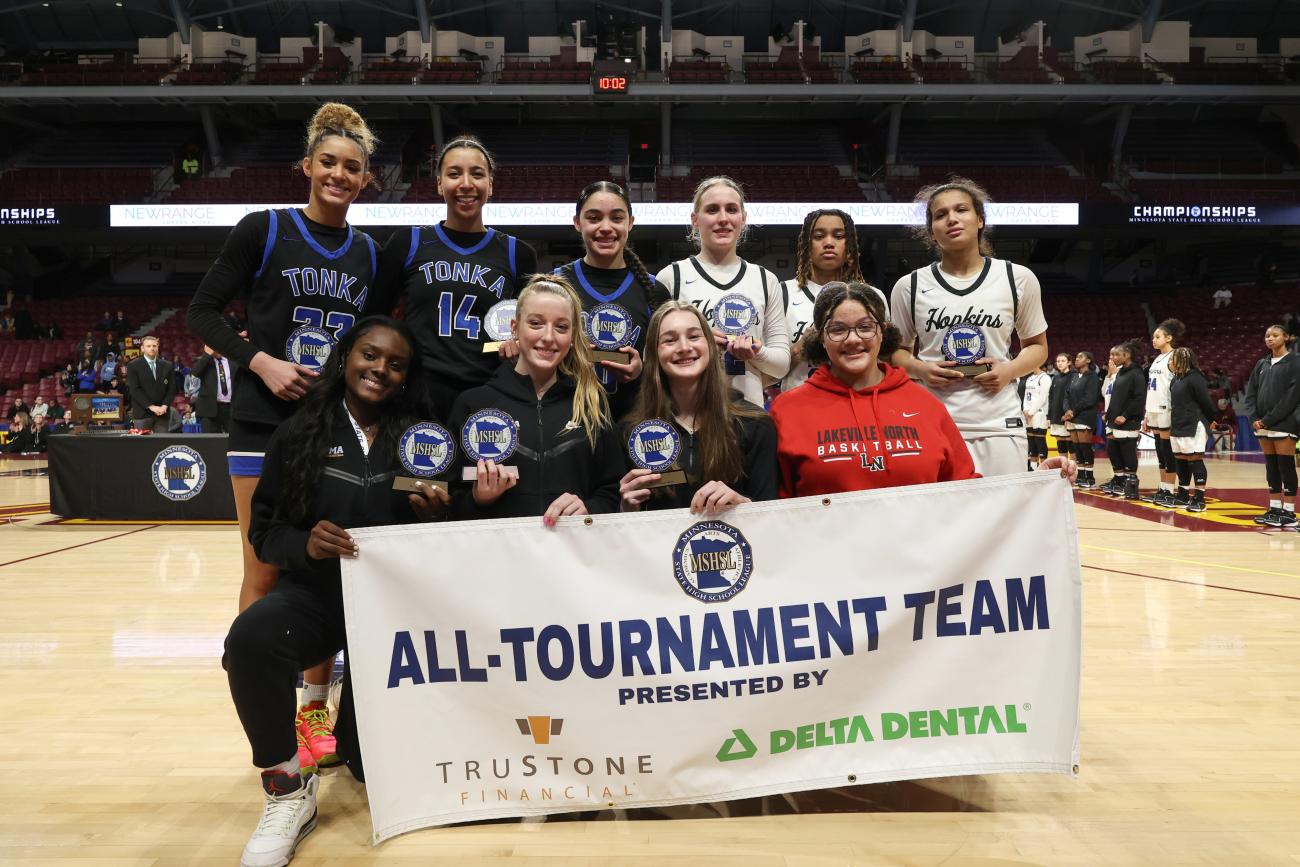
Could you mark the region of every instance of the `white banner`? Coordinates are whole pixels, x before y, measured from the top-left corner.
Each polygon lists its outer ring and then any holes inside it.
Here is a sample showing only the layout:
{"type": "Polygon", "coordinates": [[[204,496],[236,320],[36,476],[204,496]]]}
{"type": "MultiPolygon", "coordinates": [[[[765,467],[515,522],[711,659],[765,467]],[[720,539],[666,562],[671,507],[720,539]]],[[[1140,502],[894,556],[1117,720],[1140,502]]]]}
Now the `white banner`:
{"type": "MultiPolygon", "coordinates": [[[[110,225],[115,228],[171,227],[190,228],[232,226],[249,213],[264,209],[302,207],[302,202],[290,204],[115,204],[110,206],[110,225]]],[[[820,208],[837,208],[848,212],[858,226],[918,226],[923,220],[922,207],[910,202],[856,202],[844,203],[749,203],[746,207],[750,224],[761,226],[799,226],[808,212],[820,208]]],[[[357,227],[431,225],[445,218],[445,203],[360,203],[349,207],[348,222],[357,227]]],[[[504,227],[559,226],[572,227],[574,205],[570,202],[553,203],[488,203],[484,209],[485,223],[504,227]]],[[[987,210],[989,225],[1079,225],[1078,203],[989,203],[987,210]]],[[[684,227],[690,225],[691,202],[677,203],[634,203],[633,209],[638,225],[684,227]]]]}
{"type": "Polygon", "coordinates": [[[550,530],[538,518],[355,530],[361,556],[342,563],[350,658],[375,841],[425,826],[500,817],[707,801],[901,779],[1001,772],[1078,773],[1081,588],[1074,511],[1069,486],[1054,474],[1042,473],[758,504],[733,509],[720,520],[698,520],[685,511],[565,519],[550,530]]]}

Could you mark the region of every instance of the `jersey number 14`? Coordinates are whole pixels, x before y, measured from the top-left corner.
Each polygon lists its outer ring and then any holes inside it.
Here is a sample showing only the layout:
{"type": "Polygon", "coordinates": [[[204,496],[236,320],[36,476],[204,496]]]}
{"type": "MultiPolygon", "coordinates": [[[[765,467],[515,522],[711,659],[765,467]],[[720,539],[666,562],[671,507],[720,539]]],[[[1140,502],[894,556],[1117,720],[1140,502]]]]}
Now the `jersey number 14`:
{"type": "Polygon", "coordinates": [[[472,295],[462,296],[458,304],[455,303],[455,295],[450,292],[442,292],[439,297],[438,306],[438,325],[437,332],[440,337],[452,337],[454,331],[464,332],[469,339],[477,340],[480,333],[481,318],[470,314],[476,297],[472,295]]]}

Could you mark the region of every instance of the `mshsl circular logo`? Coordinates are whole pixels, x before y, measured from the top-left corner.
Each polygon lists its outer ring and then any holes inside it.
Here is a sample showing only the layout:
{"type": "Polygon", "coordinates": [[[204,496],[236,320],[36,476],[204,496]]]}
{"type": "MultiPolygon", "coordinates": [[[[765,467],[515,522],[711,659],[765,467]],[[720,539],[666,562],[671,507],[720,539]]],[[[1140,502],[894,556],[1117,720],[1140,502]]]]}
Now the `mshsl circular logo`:
{"type": "Polygon", "coordinates": [[[603,303],[593,308],[589,314],[584,312],[589,340],[596,348],[605,351],[615,351],[633,342],[633,324],[629,312],[618,304],[603,303]]]}
{"type": "Polygon", "coordinates": [[[514,452],[518,444],[518,424],[507,412],[494,408],[488,408],[477,412],[467,419],[461,433],[461,444],[467,456],[476,463],[481,460],[491,460],[499,463],[510,457],[514,452]]]}
{"type": "Polygon", "coordinates": [[[206,467],[201,455],[187,446],[177,445],[168,447],[159,452],[152,465],[152,479],[159,493],[172,501],[187,501],[200,493],[206,481],[206,467]]]}
{"type": "Polygon", "coordinates": [[[758,316],[757,307],[748,297],[740,293],[731,293],[719,299],[714,309],[715,325],[726,334],[737,336],[748,333],[758,316]]]}
{"type": "Polygon", "coordinates": [[[966,324],[958,324],[949,328],[943,336],[942,349],[945,359],[963,364],[973,364],[985,355],[985,336],[979,328],[966,324]]]}
{"type": "Polygon", "coordinates": [[[404,469],[414,476],[422,478],[431,478],[443,472],[452,462],[454,455],[454,448],[451,436],[447,430],[438,424],[430,422],[422,422],[408,427],[399,440],[398,449],[399,460],[404,469]]]}
{"type": "Polygon", "coordinates": [[[333,349],[334,339],[330,332],[317,326],[305,325],[292,331],[286,342],[286,357],[290,361],[315,371],[323,368],[333,349]]]}
{"type": "Polygon", "coordinates": [[[721,521],[703,521],[695,524],[680,535],[673,552],[673,567],[676,580],[687,594],[703,602],[719,602],[732,598],[746,586],[753,569],[753,559],[750,545],[739,530],[721,521]]]}

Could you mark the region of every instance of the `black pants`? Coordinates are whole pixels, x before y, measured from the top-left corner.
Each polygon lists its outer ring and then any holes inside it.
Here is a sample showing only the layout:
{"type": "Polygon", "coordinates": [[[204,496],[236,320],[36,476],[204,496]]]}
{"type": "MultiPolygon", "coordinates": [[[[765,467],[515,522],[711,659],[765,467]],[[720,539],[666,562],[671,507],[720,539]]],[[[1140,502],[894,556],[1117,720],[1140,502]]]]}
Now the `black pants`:
{"type": "MultiPolygon", "coordinates": [[[[282,578],[268,595],[252,604],[236,618],[227,637],[223,660],[236,709],[251,746],[254,766],[265,768],[288,760],[296,754],[295,714],[297,705],[296,680],[301,671],[336,655],[345,645],[344,611],[339,587],[315,587],[282,578]]],[[[345,669],[342,695],[335,731],[339,753],[360,777],[360,754],[357,742],[350,677],[345,669]]]]}
{"type": "Polygon", "coordinates": [[[230,431],[231,412],[229,403],[218,403],[216,416],[200,417],[201,433],[226,433],[230,431]]]}

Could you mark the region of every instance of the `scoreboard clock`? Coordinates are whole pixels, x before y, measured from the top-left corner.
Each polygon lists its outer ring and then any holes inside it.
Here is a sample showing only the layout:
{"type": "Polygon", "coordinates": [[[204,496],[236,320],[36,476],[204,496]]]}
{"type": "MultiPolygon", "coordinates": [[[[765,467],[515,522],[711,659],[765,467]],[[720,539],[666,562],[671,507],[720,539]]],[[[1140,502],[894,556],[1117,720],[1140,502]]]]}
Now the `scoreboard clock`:
{"type": "Polygon", "coordinates": [[[626,75],[597,74],[593,79],[594,93],[598,95],[602,94],[619,95],[627,93],[632,79],[626,75]]]}

